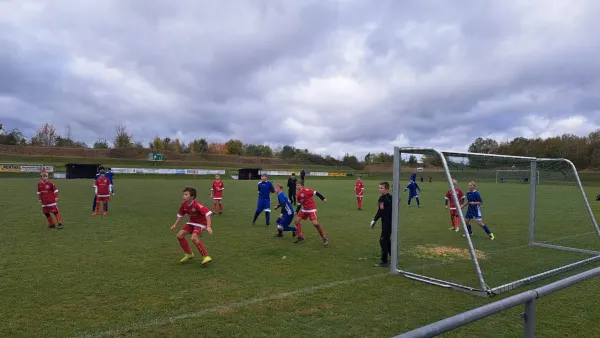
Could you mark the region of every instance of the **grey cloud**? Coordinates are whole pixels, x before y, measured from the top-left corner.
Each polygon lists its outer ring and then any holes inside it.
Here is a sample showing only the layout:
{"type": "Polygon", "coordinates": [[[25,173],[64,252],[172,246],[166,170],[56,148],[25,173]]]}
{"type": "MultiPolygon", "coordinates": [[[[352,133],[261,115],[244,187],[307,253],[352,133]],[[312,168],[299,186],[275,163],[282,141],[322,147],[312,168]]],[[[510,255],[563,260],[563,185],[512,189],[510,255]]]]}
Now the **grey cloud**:
{"type": "Polygon", "coordinates": [[[14,13],[0,12],[0,97],[12,97],[13,109],[0,110],[0,120],[28,131],[36,129],[30,121],[48,120],[62,131],[69,120],[75,137],[91,143],[98,138],[112,139],[115,123],[125,123],[138,139],[147,143],[155,136],[205,137],[214,142],[234,137],[250,143],[295,144],[336,154],[374,147],[386,152],[401,134],[413,145],[441,145],[435,140],[456,139],[448,148],[465,147],[475,138],[505,131],[508,135],[527,123],[526,115],[561,117],[572,115],[586,116],[591,124],[600,124],[598,90],[600,86],[600,41],[594,38],[600,4],[591,0],[578,2],[562,14],[544,1],[507,2],[503,1],[379,1],[289,1],[229,1],[213,2],[182,2],[171,4],[154,1],[63,3],[48,5],[38,15],[22,8],[13,0],[14,13]],[[292,115],[304,123],[302,131],[283,124],[285,117],[292,115]],[[81,60],[83,75],[72,69],[75,59],[81,60]],[[20,115],[9,115],[16,108],[20,115]],[[101,116],[110,122],[98,122],[101,116]]]}

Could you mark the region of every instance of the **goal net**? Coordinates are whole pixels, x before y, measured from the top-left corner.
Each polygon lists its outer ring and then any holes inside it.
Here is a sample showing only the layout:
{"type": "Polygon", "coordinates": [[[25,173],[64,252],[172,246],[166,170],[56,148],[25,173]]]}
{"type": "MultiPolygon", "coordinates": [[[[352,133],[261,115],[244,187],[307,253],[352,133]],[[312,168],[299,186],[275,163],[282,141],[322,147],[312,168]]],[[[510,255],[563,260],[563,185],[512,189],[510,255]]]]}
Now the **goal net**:
{"type": "Polygon", "coordinates": [[[587,264],[600,261],[600,230],[591,209],[576,169],[567,159],[551,159],[443,151],[418,148],[395,148],[393,190],[394,199],[391,266],[392,272],[430,284],[486,296],[491,296],[568,271],[580,268],[587,264]],[[452,188],[454,180],[462,193],[452,188]],[[418,189],[409,181],[415,178],[418,189]],[[500,184],[499,174],[505,183],[520,184],[500,184]],[[451,211],[452,206],[457,206],[457,210],[451,211]]]}
{"type": "MultiPolygon", "coordinates": [[[[509,183],[526,184],[530,184],[531,174],[531,170],[519,170],[515,168],[509,169],[500,169],[496,170],[496,183],[509,183]]],[[[539,184],[539,170],[536,176],[536,183],[539,184]]]]}

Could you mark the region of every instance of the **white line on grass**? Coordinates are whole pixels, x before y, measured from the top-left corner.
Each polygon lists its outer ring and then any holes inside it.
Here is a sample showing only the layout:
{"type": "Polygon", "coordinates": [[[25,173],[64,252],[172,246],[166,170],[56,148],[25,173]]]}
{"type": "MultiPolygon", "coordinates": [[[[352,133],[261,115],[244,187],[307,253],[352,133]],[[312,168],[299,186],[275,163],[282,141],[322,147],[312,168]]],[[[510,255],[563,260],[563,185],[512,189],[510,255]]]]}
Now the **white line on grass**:
{"type": "Polygon", "coordinates": [[[310,294],[320,290],[332,288],[337,286],[351,284],[376,278],[392,275],[388,272],[380,274],[372,275],[364,277],[333,282],[297,290],[293,291],[276,294],[272,296],[245,300],[190,313],[164,318],[160,318],[144,323],[138,323],[117,329],[105,331],[97,333],[84,334],[77,336],[83,338],[121,335],[129,331],[149,328],[163,325],[186,319],[194,318],[198,318],[204,315],[211,313],[245,307],[251,305],[290,297],[300,295],[310,294]]]}
{"type": "MultiPolygon", "coordinates": [[[[245,300],[203,310],[196,312],[183,314],[165,318],[160,318],[144,323],[138,323],[123,327],[119,329],[105,331],[97,333],[83,334],[76,337],[80,338],[84,338],[111,336],[121,335],[127,332],[159,326],[190,318],[198,318],[204,315],[211,313],[245,307],[251,305],[290,297],[298,295],[310,294],[320,290],[332,288],[337,286],[351,284],[376,278],[393,275],[388,272],[385,273],[328,283],[288,292],[280,293],[272,296],[245,300]]],[[[444,261],[440,262],[413,266],[407,268],[424,268],[452,264],[452,261],[444,261]]],[[[498,250],[492,250],[489,252],[498,253],[529,247],[528,243],[527,245],[522,245],[510,247],[506,247],[498,250]]],[[[567,236],[543,242],[541,243],[549,243],[595,233],[590,231],[589,233],[567,236]]]]}

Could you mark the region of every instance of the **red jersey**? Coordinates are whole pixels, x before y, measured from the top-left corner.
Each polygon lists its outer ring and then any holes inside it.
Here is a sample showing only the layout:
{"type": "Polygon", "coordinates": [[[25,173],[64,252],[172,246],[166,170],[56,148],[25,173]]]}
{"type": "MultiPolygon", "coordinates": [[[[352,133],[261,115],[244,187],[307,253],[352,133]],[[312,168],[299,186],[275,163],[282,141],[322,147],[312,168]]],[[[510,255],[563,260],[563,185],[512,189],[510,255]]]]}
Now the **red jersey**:
{"type": "Polygon", "coordinates": [[[361,197],[363,196],[364,188],[364,182],[362,181],[357,181],[356,184],[355,189],[356,195],[357,197],[361,197]]]}
{"type": "MultiPolygon", "coordinates": [[[[456,210],[457,208],[455,204],[453,199],[451,190],[449,189],[446,194],[445,197],[446,200],[449,200],[450,204],[449,209],[452,210],[456,210]]],[[[465,197],[461,189],[460,188],[456,188],[456,194],[459,201],[460,203],[465,197]]]]}
{"type": "Polygon", "coordinates": [[[112,189],[112,185],[108,177],[99,177],[95,180],[94,187],[96,191],[96,195],[99,197],[109,197],[112,189]]]}
{"type": "Polygon", "coordinates": [[[213,214],[210,209],[202,205],[195,199],[190,205],[185,200],[181,205],[178,212],[177,217],[182,218],[187,214],[189,217],[189,221],[185,224],[189,224],[193,226],[197,226],[205,228],[207,224],[207,217],[213,214]]]}
{"type": "Polygon", "coordinates": [[[314,200],[314,196],[316,195],[316,191],[306,188],[302,188],[297,194],[297,202],[302,206],[302,210],[300,211],[307,212],[314,212],[317,210],[315,201],[314,200]]]}
{"type": "Polygon", "coordinates": [[[57,187],[50,181],[45,182],[41,181],[38,184],[38,188],[37,193],[44,207],[52,206],[56,205],[56,193],[58,193],[57,187]]]}
{"type": "Polygon", "coordinates": [[[211,190],[213,195],[213,197],[220,198],[218,197],[222,197],[222,190],[224,189],[224,185],[223,181],[219,180],[220,181],[214,180],[216,181],[213,181],[211,190]]]}

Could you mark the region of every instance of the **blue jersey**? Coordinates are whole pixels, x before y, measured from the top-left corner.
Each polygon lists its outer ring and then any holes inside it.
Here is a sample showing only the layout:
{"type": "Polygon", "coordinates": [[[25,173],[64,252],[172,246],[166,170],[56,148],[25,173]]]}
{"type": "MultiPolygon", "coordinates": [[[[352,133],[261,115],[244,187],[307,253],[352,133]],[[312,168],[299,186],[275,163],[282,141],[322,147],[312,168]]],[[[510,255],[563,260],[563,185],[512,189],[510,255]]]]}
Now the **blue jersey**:
{"type": "Polygon", "coordinates": [[[109,180],[112,185],[113,183],[113,181],[114,173],[110,172],[106,172],[105,174],[105,178],[106,176],[109,180]]]}
{"type": "Polygon", "coordinates": [[[294,215],[294,209],[288,197],[282,192],[281,192],[277,195],[278,199],[278,203],[281,207],[282,209],[281,213],[283,214],[283,217],[293,217],[294,215]]]}
{"type": "Polygon", "coordinates": [[[258,189],[259,199],[265,200],[270,199],[270,194],[275,192],[272,182],[268,181],[262,182],[264,181],[260,181],[258,184],[258,189]]]}
{"type": "Polygon", "coordinates": [[[471,215],[480,216],[481,214],[481,205],[483,203],[481,196],[477,190],[474,191],[470,191],[466,193],[466,198],[468,202],[480,202],[481,204],[475,205],[468,204],[467,214],[473,214],[471,215]]]}
{"type": "Polygon", "coordinates": [[[415,181],[411,181],[406,187],[404,191],[407,192],[405,191],[409,190],[411,194],[416,194],[418,190],[420,193],[420,188],[415,181]]]}

